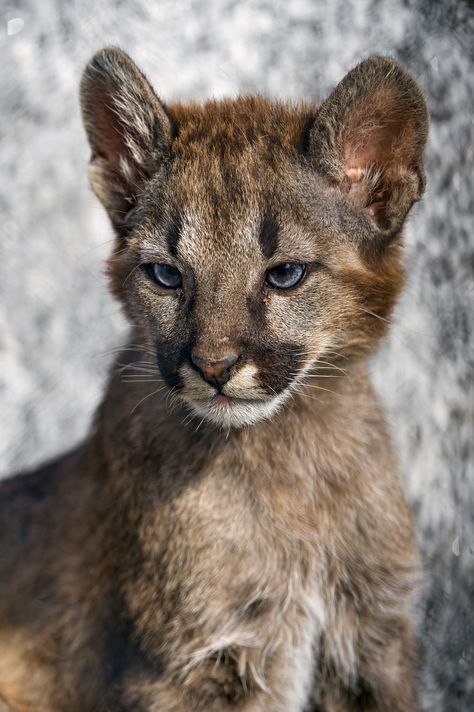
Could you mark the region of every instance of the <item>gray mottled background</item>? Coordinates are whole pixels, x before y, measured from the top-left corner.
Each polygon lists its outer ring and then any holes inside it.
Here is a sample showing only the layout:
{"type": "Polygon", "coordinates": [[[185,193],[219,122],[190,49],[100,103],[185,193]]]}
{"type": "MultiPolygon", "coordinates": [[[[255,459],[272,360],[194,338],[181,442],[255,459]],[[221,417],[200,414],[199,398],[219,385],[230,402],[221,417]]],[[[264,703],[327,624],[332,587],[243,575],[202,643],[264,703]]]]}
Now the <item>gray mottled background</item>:
{"type": "Polygon", "coordinates": [[[134,56],[166,100],[256,91],[280,97],[324,96],[353,64],[372,53],[389,53],[413,71],[427,94],[433,122],[427,154],[428,189],[424,200],[414,209],[406,235],[407,289],[395,317],[392,332],[374,363],[374,379],[388,406],[410,499],[416,512],[427,575],[421,630],[424,648],[423,683],[424,709],[431,712],[472,712],[474,708],[474,241],[473,229],[474,113],[474,26],[472,5],[465,2],[397,2],[393,0],[154,0],[26,0],[19,2],[0,1],[1,178],[0,183],[0,470],[2,474],[35,464],[65,449],[85,435],[111,359],[110,350],[122,342],[127,329],[116,305],[106,292],[102,263],[110,248],[111,232],[103,212],[87,187],[87,150],[79,119],[77,87],[83,64],[103,44],[117,43],[134,56]]]}

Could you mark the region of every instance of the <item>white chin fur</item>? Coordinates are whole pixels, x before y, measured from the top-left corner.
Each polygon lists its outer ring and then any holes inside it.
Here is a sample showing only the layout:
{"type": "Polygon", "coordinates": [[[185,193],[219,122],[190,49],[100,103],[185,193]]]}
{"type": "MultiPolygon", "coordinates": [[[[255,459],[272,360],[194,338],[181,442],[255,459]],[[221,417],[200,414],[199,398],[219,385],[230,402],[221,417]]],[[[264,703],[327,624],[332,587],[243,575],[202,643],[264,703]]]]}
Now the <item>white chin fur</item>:
{"type": "Polygon", "coordinates": [[[185,401],[195,415],[206,420],[223,429],[241,428],[269,418],[279,411],[290,394],[286,391],[269,400],[260,402],[256,401],[251,403],[234,401],[225,405],[220,405],[211,401],[198,402],[189,400],[185,401]]]}

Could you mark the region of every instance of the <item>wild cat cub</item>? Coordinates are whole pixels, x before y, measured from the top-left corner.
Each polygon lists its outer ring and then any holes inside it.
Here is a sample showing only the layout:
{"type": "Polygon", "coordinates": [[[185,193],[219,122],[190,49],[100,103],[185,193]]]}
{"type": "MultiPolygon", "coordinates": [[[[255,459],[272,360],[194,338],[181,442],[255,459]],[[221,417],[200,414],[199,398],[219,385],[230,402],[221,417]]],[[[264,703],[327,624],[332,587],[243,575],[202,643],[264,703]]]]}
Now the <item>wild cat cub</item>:
{"type": "Polygon", "coordinates": [[[412,711],[416,708],[412,599],[419,571],[412,522],[401,488],[381,410],[369,384],[364,362],[379,341],[402,283],[401,230],[408,211],[424,190],[422,159],[428,124],[425,102],[414,80],[390,58],[370,58],[350,72],[321,106],[281,104],[256,96],[197,104],[164,105],[126,53],[112,47],[96,53],[84,73],[81,90],[83,116],[91,148],[91,184],[109,214],[117,239],[108,265],[113,292],[120,299],[133,327],[130,342],[118,359],[88,440],[70,453],[32,473],[1,484],[0,697],[6,709],[41,712],[221,712],[412,711]]]}

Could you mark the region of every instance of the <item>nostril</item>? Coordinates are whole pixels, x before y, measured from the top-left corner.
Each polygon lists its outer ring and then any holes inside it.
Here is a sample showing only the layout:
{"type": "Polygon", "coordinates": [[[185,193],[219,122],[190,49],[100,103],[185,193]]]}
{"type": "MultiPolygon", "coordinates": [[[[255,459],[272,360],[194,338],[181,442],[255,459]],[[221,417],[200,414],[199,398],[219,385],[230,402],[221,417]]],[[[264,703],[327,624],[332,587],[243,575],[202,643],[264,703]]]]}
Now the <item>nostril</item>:
{"type": "Polygon", "coordinates": [[[223,357],[217,360],[204,357],[195,353],[191,354],[191,360],[195,367],[198,369],[205,380],[215,387],[221,387],[230,379],[230,369],[239,360],[239,355],[234,352],[230,352],[223,357]]]}

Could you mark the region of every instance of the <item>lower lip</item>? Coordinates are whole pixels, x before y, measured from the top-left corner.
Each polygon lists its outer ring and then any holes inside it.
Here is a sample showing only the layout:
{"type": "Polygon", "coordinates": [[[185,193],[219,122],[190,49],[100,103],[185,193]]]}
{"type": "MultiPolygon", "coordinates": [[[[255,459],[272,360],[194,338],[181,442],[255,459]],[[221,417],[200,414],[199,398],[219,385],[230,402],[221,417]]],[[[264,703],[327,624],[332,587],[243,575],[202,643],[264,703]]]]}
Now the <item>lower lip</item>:
{"type": "Polygon", "coordinates": [[[237,404],[258,404],[262,402],[255,399],[245,399],[230,397],[223,394],[218,394],[212,398],[212,403],[221,408],[228,408],[233,406],[237,404]]]}
{"type": "Polygon", "coordinates": [[[230,405],[232,400],[228,397],[224,395],[218,394],[214,399],[216,404],[220,407],[225,407],[230,405]]]}

